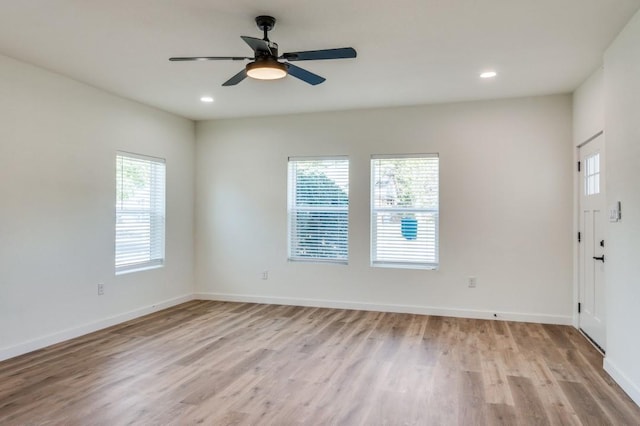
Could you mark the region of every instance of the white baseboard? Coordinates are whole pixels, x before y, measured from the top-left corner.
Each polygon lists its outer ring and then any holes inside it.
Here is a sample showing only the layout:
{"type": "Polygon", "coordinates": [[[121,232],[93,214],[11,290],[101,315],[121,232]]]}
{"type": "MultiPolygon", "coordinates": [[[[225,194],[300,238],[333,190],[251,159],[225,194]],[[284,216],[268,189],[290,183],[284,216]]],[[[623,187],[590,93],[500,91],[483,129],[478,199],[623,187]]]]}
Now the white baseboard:
{"type": "Polygon", "coordinates": [[[55,344],[100,330],[130,320],[164,309],[189,301],[194,299],[193,294],[189,294],[150,305],[80,326],[71,328],[31,340],[17,345],[4,348],[0,348],[0,361],[15,357],[24,354],[55,344]]]}
{"type": "Polygon", "coordinates": [[[640,387],[629,379],[609,358],[605,358],[604,363],[604,369],[618,384],[637,405],[640,406],[640,387]]]}
{"type": "Polygon", "coordinates": [[[565,316],[557,315],[504,312],[448,308],[441,308],[425,306],[388,304],[380,304],[344,301],[264,296],[235,294],[211,293],[194,293],[194,299],[254,303],[303,306],[329,308],[387,312],[419,314],[478,319],[491,319],[549,324],[571,325],[573,318],[569,315],[565,316]]]}

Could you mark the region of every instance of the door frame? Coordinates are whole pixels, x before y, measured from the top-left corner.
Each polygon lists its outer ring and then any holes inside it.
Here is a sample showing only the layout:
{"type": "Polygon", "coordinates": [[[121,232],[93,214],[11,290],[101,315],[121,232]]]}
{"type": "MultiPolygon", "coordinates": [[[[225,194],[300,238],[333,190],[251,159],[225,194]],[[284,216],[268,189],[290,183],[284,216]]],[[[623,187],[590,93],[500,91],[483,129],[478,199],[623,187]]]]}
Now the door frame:
{"type": "Polygon", "coordinates": [[[603,137],[602,144],[606,152],[606,139],[604,130],[601,130],[584,140],[574,146],[574,155],[573,168],[574,184],[573,189],[574,205],[573,248],[574,252],[573,279],[573,326],[600,352],[604,355],[604,350],[597,345],[585,334],[580,330],[580,319],[578,311],[580,300],[580,244],[578,241],[578,234],[580,231],[580,192],[582,188],[581,174],[577,167],[580,160],[580,149],[587,144],[601,136],[603,137]]]}

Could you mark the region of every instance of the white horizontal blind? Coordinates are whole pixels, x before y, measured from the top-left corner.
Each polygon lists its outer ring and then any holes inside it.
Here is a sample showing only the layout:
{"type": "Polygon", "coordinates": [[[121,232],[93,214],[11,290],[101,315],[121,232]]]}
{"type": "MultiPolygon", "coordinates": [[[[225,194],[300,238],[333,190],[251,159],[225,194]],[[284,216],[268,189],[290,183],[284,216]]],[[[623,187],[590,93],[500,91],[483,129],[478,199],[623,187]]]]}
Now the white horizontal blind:
{"type": "Polygon", "coordinates": [[[116,274],[162,265],[164,261],[165,235],[165,160],[122,152],[118,152],[116,156],[116,224],[115,247],[115,264],[116,274]]]}
{"type": "Polygon", "coordinates": [[[374,156],[371,160],[372,182],[371,230],[372,234],[371,257],[373,266],[382,266],[435,269],[438,265],[439,180],[439,159],[437,154],[403,156],[374,156]]]}
{"type": "Polygon", "coordinates": [[[343,157],[332,157],[328,158],[290,158],[288,169],[288,211],[289,233],[289,259],[310,261],[347,263],[348,257],[348,219],[349,161],[343,157]]]}

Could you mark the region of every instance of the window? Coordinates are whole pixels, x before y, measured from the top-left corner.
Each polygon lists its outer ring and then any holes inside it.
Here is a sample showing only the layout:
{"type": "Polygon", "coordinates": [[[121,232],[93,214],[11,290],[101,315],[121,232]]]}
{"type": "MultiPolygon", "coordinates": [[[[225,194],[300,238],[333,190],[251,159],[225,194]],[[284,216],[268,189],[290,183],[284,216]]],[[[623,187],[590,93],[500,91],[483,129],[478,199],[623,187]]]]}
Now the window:
{"type": "Polygon", "coordinates": [[[585,195],[594,195],[600,193],[600,159],[599,152],[590,156],[585,159],[585,168],[584,179],[585,177],[584,187],[585,195]]]}
{"type": "Polygon", "coordinates": [[[371,252],[372,266],[378,266],[435,269],[438,265],[439,177],[439,159],[437,154],[390,156],[373,156],[371,160],[372,186],[371,209],[371,229],[372,237],[371,252]]]}
{"type": "Polygon", "coordinates": [[[117,274],[160,266],[164,264],[165,220],[165,160],[122,152],[118,152],[116,156],[116,223],[115,246],[115,269],[117,274]]]}
{"type": "Polygon", "coordinates": [[[329,158],[290,158],[288,165],[288,194],[289,260],[347,263],[348,257],[348,217],[349,161],[343,157],[333,157],[329,158]]]}

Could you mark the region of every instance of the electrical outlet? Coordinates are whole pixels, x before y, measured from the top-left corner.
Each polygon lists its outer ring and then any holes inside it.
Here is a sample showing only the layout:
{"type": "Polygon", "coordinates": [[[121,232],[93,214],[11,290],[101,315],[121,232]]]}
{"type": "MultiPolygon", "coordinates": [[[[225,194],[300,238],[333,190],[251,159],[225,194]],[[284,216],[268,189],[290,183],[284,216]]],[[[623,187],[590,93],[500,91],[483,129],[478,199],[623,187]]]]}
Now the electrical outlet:
{"type": "Polygon", "coordinates": [[[98,283],[97,289],[98,291],[98,295],[104,295],[104,283],[98,283]]]}
{"type": "Polygon", "coordinates": [[[475,288],[477,283],[477,278],[473,276],[470,276],[468,279],[468,287],[471,288],[475,288]]]}
{"type": "Polygon", "coordinates": [[[262,280],[268,280],[268,271],[263,271],[261,276],[262,280]]]}

